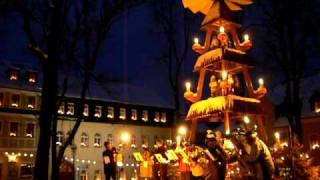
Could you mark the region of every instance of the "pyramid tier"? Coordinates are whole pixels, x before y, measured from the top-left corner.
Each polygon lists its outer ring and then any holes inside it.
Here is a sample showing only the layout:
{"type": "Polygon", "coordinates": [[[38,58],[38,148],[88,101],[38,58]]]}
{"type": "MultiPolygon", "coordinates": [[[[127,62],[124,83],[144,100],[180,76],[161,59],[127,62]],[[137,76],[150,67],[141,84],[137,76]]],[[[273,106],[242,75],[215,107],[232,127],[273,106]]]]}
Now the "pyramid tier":
{"type": "Polygon", "coordinates": [[[225,96],[221,96],[213,97],[203,100],[197,102],[191,105],[191,106],[187,115],[187,120],[200,119],[204,118],[213,119],[219,119],[221,113],[227,111],[233,114],[233,115],[256,114],[261,114],[261,110],[259,104],[260,104],[260,100],[253,98],[244,97],[233,95],[229,95],[225,96]]]}
{"type": "Polygon", "coordinates": [[[211,50],[201,55],[197,60],[194,67],[194,71],[198,71],[203,68],[212,69],[218,72],[222,71],[222,63],[224,67],[224,70],[226,70],[230,72],[240,71],[244,66],[249,67],[253,67],[254,63],[253,59],[248,56],[245,52],[230,48],[225,49],[219,48],[215,48],[217,49],[211,50]]]}

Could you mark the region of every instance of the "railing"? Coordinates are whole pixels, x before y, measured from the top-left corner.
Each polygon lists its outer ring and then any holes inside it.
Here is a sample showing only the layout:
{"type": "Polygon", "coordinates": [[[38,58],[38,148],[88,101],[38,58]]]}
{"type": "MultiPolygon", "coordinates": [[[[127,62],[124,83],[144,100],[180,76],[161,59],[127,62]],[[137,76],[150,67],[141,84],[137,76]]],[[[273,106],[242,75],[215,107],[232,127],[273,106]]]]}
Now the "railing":
{"type": "Polygon", "coordinates": [[[35,138],[21,137],[0,137],[0,148],[35,148],[36,146],[36,140],[35,138]]]}

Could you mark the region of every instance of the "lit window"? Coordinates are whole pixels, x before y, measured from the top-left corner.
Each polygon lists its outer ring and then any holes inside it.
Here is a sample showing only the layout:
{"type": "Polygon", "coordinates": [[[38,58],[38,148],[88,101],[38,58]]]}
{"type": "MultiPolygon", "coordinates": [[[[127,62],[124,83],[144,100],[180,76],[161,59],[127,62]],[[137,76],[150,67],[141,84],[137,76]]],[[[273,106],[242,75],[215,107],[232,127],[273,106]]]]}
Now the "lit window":
{"type": "Polygon", "coordinates": [[[26,137],[30,137],[30,138],[34,137],[34,126],[35,128],[34,124],[30,123],[29,122],[26,126],[26,137]]]}
{"type": "Polygon", "coordinates": [[[10,127],[9,136],[16,137],[18,135],[19,123],[17,122],[10,122],[10,127]]]}
{"type": "Polygon", "coordinates": [[[142,120],[146,122],[148,121],[148,111],[147,110],[143,110],[142,113],[142,120]]]}
{"type": "Polygon", "coordinates": [[[81,140],[80,145],[83,147],[87,147],[89,143],[88,144],[89,138],[87,133],[82,133],[81,136],[81,140]]]}
{"type": "Polygon", "coordinates": [[[59,131],[58,131],[56,135],[56,144],[60,146],[61,146],[63,141],[64,141],[64,136],[63,132],[59,131]]]}
{"type": "Polygon", "coordinates": [[[3,104],[4,97],[3,93],[0,93],[0,107],[4,105],[3,104]]]}
{"type": "Polygon", "coordinates": [[[159,112],[155,112],[154,115],[154,120],[155,122],[159,122],[160,120],[160,113],[159,112]]]}
{"type": "Polygon", "coordinates": [[[64,102],[61,102],[58,110],[58,114],[64,114],[65,109],[64,102]]]}
{"type": "Polygon", "coordinates": [[[314,103],[315,107],[315,112],[319,113],[320,111],[320,101],[317,101],[314,103]]]}
{"type": "Polygon", "coordinates": [[[123,119],[122,120],[126,119],[126,109],[124,108],[120,108],[120,112],[119,119],[123,119]]]}
{"type": "Polygon", "coordinates": [[[131,137],[131,146],[132,148],[136,148],[137,147],[136,142],[136,137],[137,136],[133,135],[131,137]]]}
{"type": "Polygon", "coordinates": [[[131,112],[131,119],[133,120],[137,120],[137,110],[136,109],[132,109],[131,112]]]}
{"type": "Polygon", "coordinates": [[[94,137],[94,147],[101,147],[101,135],[97,133],[96,133],[94,137]]]}
{"type": "Polygon", "coordinates": [[[114,108],[109,106],[108,109],[107,119],[108,118],[113,119],[114,117],[114,108]]]}
{"type": "Polygon", "coordinates": [[[12,97],[11,102],[11,106],[14,107],[18,107],[20,102],[20,96],[16,94],[13,94],[12,97]]]}
{"type": "Polygon", "coordinates": [[[13,70],[10,70],[9,79],[15,81],[19,79],[19,70],[15,69],[11,69],[13,70]]]}
{"type": "Polygon", "coordinates": [[[27,108],[32,109],[36,108],[35,107],[35,97],[34,96],[30,96],[29,95],[28,100],[27,108]]]}
{"type": "Polygon", "coordinates": [[[84,104],[84,108],[83,115],[85,116],[89,116],[89,105],[88,104],[84,104]]]}
{"type": "Polygon", "coordinates": [[[108,134],[107,139],[108,142],[112,144],[113,144],[113,135],[112,134],[108,134]]]}
{"type": "Polygon", "coordinates": [[[87,171],[86,170],[82,170],[80,174],[80,180],[87,180],[87,171]]]}
{"type": "Polygon", "coordinates": [[[161,121],[162,123],[166,123],[167,119],[166,117],[166,113],[164,112],[162,112],[161,115],[161,121]]]}
{"type": "Polygon", "coordinates": [[[66,114],[69,115],[74,115],[74,103],[67,103],[67,110],[66,114]]]}
{"type": "Polygon", "coordinates": [[[94,116],[98,118],[100,118],[102,115],[102,106],[96,106],[95,108],[95,112],[94,116]]]}
{"type": "Polygon", "coordinates": [[[37,75],[37,73],[35,72],[29,72],[28,78],[28,82],[31,83],[36,83],[38,78],[37,75]]]}

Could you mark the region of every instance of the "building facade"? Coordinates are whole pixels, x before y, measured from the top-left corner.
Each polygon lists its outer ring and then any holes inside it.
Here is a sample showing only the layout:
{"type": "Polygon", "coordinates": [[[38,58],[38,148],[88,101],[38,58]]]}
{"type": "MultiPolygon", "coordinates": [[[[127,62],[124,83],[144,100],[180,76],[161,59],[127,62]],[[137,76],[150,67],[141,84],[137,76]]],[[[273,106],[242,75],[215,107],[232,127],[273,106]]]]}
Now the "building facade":
{"type": "MultiPolygon", "coordinates": [[[[65,161],[72,165],[76,171],[76,179],[87,180],[104,179],[102,153],[105,149],[102,144],[107,141],[111,142],[123,156],[122,173],[129,178],[136,175],[139,169],[138,165],[134,160],[132,153],[140,150],[144,147],[152,147],[159,138],[164,140],[171,139],[171,135],[173,119],[173,109],[154,105],[147,105],[143,103],[130,101],[126,102],[118,101],[113,99],[94,96],[89,95],[84,105],[84,112],[78,112],[79,106],[82,106],[78,97],[66,95],[62,100],[58,109],[57,149],[64,143],[76,120],[80,113],[84,115],[79,129],[76,135],[72,146],[67,149],[64,157],[65,161]],[[122,142],[121,137],[123,133],[129,134],[129,138],[127,142],[122,142]]],[[[0,96],[0,179],[8,180],[21,179],[32,179],[39,133],[38,120],[41,102],[41,92],[39,79],[37,71],[14,66],[8,66],[6,71],[1,75],[0,96]]]]}

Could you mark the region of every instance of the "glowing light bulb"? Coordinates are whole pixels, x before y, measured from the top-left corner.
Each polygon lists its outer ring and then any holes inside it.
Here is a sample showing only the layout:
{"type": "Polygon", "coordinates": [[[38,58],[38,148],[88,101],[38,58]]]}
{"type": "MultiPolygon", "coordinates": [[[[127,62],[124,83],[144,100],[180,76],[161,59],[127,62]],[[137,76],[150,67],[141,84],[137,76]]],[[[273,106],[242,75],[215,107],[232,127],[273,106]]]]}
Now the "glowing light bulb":
{"type": "Polygon", "coordinates": [[[128,142],[130,138],[130,137],[129,133],[125,132],[121,134],[121,140],[125,142],[128,142]]]}
{"type": "Polygon", "coordinates": [[[244,36],[244,41],[249,41],[250,39],[249,35],[248,34],[244,34],[243,38],[244,36]]]}
{"type": "Polygon", "coordinates": [[[224,33],[225,32],[225,28],[222,26],[220,26],[219,31],[220,33],[224,33]]]}

